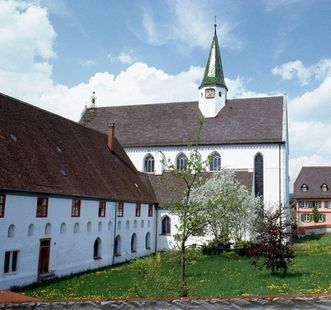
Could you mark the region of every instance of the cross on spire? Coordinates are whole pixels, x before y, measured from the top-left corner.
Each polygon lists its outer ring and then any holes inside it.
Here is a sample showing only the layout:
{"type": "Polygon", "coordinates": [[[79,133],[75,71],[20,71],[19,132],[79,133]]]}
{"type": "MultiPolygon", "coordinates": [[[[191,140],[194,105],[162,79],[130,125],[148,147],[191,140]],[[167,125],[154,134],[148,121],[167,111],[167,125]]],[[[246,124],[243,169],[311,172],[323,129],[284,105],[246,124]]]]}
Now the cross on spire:
{"type": "Polygon", "coordinates": [[[214,23],[215,21],[214,26],[214,33],[216,34],[217,23],[216,20],[216,16],[214,16],[214,23]]]}

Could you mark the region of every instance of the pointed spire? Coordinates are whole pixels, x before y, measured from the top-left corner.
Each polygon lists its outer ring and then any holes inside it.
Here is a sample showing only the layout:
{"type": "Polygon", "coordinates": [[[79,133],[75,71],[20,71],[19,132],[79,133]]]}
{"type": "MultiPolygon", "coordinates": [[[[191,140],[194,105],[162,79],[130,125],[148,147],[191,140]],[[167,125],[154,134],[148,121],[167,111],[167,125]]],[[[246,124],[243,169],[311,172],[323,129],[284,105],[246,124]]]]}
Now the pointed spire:
{"type": "Polygon", "coordinates": [[[228,90],[224,80],[224,77],[222,65],[219,46],[218,41],[216,29],[217,27],[216,21],[216,17],[215,16],[214,33],[207,64],[205,70],[204,77],[199,88],[201,88],[205,86],[210,86],[215,85],[223,87],[227,90],[228,90]]]}

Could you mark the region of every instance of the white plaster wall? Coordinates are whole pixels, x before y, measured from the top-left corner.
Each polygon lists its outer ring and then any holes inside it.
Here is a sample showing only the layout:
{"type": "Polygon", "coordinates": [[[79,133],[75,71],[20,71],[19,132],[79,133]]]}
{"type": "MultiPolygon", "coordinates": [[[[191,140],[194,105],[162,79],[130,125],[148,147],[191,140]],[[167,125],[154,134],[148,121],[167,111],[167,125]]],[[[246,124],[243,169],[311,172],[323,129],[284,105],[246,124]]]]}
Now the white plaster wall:
{"type": "Polygon", "coordinates": [[[116,236],[120,234],[121,242],[121,256],[115,256],[115,263],[118,263],[130,260],[139,257],[150,254],[155,252],[155,231],[156,221],[155,223],[156,211],[153,206],[153,216],[151,217],[148,216],[148,212],[149,204],[141,204],[141,213],[140,217],[136,217],[135,211],[136,209],[136,203],[124,203],[124,210],[123,217],[117,217],[116,236]],[[137,252],[133,253],[131,251],[131,238],[134,233],[136,233],[137,239],[137,252]],[[150,249],[146,249],[145,239],[148,232],[150,233],[150,249]],[[137,221],[137,227],[133,226],[135,221],[137,221]],[[128,220],[129,224],[129,229],[126,224],[128,220]],[[119,228],[118,222],[122,223],[119,228]],[[142,228],[142,220],[144,224],[142,228]]]}
{"type": "MultiPolygon", "coordinates": [[[[264,161],[264,202],[266,206],[277,205],[282,202],[287,206],[288,186],[288,159],[287,148],[285,144],[240,144],[236,145],[226,145],[204,146],[199,146],[198,150],[204,162],[212,152],[217,151],[221,156],[221,165],[223,168],[239,170],[247,170],[253,172],[254,168],[254,159],[257,153],[262,153],[264,161]]],[[[166,162],[169,158],[172,163],[176,163],[176,157],[182,152],[189,156],[191,148],[184,146],[178,146],[174,147],[151,147],[129,148],[125,149],[131,160],[135,165],[138,170],[143,171],[144,165],[144,158],[147,153],[152,154],[156,161],[160,153],[164,155],[166,162]]],[[[159,165],[157,161],[155,166],[159,165]]]]}
{"type": "MultiPolygon", "coordinates": [[[[36,218],[37,196],[6,193],[5,217],[0,219],[0,289],[5,289],[15,286],[27,285],[38,280],[38,268],[40,239],[51,239],[49,270],[54,272],[58,276],[66,275],[77,272],[109,265],[113,263],[113,259],[115,219],[115,202],[107,201],[105,217],[98,217],[99,200],[92,200],[82,199],[80,217],[71,217],[72,198],[49,197],[47,218],[36,218]],[[6,251],[14,251],[19,250],[17,272],[4,274],[3,264],[6,251]],[[101,239],[101,259],[95,260],[93,256],[94,243],[97,238],[101,239]],[[8,238],[8,228],[10,224],[15,224],[15,234],[14,238],[8,238]],[[34,224],[34,236],[28,236],[28,228],[30,224],[34,224]],[[51,223],[51,233],[45,236],[45,227],[47,223],[51,223]],[[63,221],[66,225],[66,233],[60,234],[60,228],[63,221]],[[74,233],[74,224],[79,223],[80,229],[79,233],[74,233]],[[92,224],[91,232],[87,232],[87,224],[90,220],[92,224]],[[102,231],[98,230],[98,222],[102,222],[102,231]]],[[[125,202],[125,211],[123,219],[131,221],[130,230],[126,232],[124,223],[121,231],[116,232],[121,234],[123,251],[124,255],[116,258],[115,263],[152,253],[155,249],[155,209],[152,217],[148,217],[148,204],[141,204],[141,218],[135,218],[135,204],[125,202]],[[131,254],[131,236],[133,232],[137,233],[138,246],[135,254],[131,254]],[[148,230],[151,235],[151,250],[145,249],[145,236],[148,230]],[[133,228],[134,218],[138,221],[137,228],[133,228]],[[141,227],[141,220],[144,220],[144,228],[141,227]]]]}

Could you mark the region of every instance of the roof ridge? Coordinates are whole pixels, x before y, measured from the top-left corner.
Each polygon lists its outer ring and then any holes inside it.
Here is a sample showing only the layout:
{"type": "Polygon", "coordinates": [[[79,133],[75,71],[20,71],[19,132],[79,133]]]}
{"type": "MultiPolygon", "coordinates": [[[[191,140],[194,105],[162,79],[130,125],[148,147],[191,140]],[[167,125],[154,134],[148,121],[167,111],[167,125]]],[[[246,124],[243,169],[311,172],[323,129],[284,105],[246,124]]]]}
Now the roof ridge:
{"type": "Polygon", "coordinates": [[[198,103],[198,101],[196,100],[194,101],[186,101],[168,102],[158,102],[142,104],[133,104],[127,105],[103,106],[92,108],[87,108],[87,110],[94,109],[111,108],[122,107],[120,108],[129,107],[135,107],[140,106],[138,107],[145,106],[149,106],[154,105],[152,106],[171,104],[192,103],[198,103]]]}

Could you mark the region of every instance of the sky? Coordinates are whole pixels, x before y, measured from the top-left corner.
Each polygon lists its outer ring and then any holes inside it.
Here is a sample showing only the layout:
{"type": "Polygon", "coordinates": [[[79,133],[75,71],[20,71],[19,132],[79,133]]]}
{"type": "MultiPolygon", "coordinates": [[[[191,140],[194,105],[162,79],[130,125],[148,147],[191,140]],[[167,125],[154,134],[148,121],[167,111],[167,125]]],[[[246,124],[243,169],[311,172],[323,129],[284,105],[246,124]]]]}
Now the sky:
{"type": "Polygon", "coordinates": [[[214,29],[214,15],[217,22],[217,29],[226,84],[229,89],[228,98],[237,98],[286,94],[288,99],[290,154],[290,176],[292,185],[302,165],[331,165],[331,0],[323,0],[159,0],[150,1],[138,0],[30,0],[0,0],[0,92],[20,99],[78,122],[85,105],[89,105],[92,92],[96,92],[96,106],[109,106],[198,100],[198,90],[207,60],[214,29]]]}

